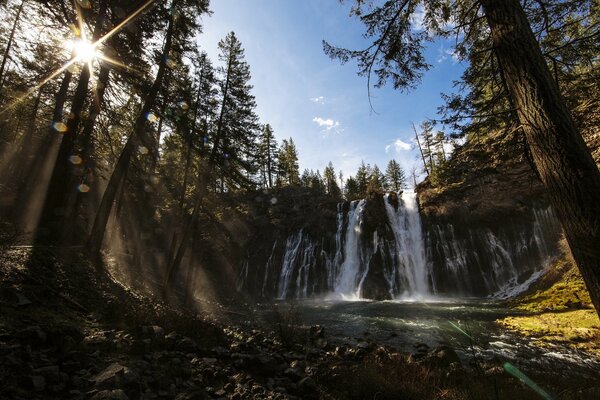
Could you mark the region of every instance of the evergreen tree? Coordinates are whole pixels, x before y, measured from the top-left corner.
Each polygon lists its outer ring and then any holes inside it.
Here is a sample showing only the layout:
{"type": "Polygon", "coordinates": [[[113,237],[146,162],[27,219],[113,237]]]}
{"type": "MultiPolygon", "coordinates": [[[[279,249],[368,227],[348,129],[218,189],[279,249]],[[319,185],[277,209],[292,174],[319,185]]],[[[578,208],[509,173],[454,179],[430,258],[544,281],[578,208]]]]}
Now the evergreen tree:
{"type": "Polygon", "coordinates": [[[345,191],[345,199],[349,201],[351,201],[359,199],[363,197],[363,194],[360,189],[358,183],[355,178],[351,176],[346,179],[344,193],[345,191]]]}
{"type": "Polygon", "coordinates": [[[406,188],[406,176],[405,172],[399,164],[399,163],[392,159],[388,164],[385,172],[386,180],[386,190],[398,192],[406,188]]]}
{"type": "Polygon", "coordinates": [[[367,193],[372,192],[377,192],[381,190],[387,186],[386,178],[377,165],[374,165],[371,171],[368,184],[367,193]]]}
{"type": "Polygon", "coordinates": [[[258,147],[258,138],[259,132],[258,117],[255,112],[256,105],[255,98],[251,93],[252,87],[250,83],[250,68],[245,60],[244,51],[240,42],[233,31],[217,44],[220,51],[219,59],[224,65],[218,68],[220,95],[220,113],[215,134],[211,141],[212,149],[209,162],[217,168],[222,182],[226,182],[229,189],[239,187],[253,187],[254,183],[251,177],[258,172],[260,163],[258,147]]]}
{"type": "Polygon", "coordinates": [[[361,161],[361,164],[358,169],[355,176],[354,181],[356,182],[358,195],[362,198],[366,196],[367,190],[367,186],[368,186],[371,174],[371,169],[369,165],[365,165],[364,161],[361,161]]]}
{"type": "Polygon", "coordinates": [[[278,156],[279,177],[280,184],[296,185],[300,185],[300,180],[298,160],[298,154],[292,138],[288,140],[284,139],[280,148],[278,156]]]}
{"type": "Polygon", "coordinates": [[[332,162],[329,162],[328,166],[324,169],[323,176],[326,192],[329,195],[335,198],[341,198],[341,192],[340,188],[337,183],[337,179],[334,168],[332,162]]]}
{"type": "Polygon", "coordinates": [[[277,174],[277,156],[278,154],[277,143],[275,139],[272,127],[268,124],[263,126],[260,146],[261,164],[261,168],[263,185],[270,188],[273,187],[274,178],[277,174]]]}

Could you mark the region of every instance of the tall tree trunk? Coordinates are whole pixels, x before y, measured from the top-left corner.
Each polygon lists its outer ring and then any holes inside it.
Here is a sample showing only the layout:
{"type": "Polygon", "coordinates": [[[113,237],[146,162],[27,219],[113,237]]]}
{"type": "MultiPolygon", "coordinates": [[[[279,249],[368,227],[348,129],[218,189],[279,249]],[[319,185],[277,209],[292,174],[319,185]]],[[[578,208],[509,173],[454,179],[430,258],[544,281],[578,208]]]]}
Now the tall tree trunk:
{"type": "Polygon", "coordinates": [[[174,13],[172,13],[167,30],[162,53],[163,55],[154,81],[145,97],[145,102],[134,124],[133,131],[128,139],[124,148],[118,159],[117,163],[106,188],[100,204],[88,242],[88,248],[92,257],[98,257],[101,249],[106,227],[118,189],[125,177],[136,145],[140,142],[150,149],[149,139],[145,131],[147,120],[147,116],[155,106],[158,94],[161,89],[167,66],[167,59],[171,50],[174,31],[174,13]]]}
{"type": "MultiPolygon", "coordinates": [[[[176,251],[169,261],[167,268],[167,274],[163,290],[163,298],[167,298],[174,279],[178,271],[186,251],[189,238],[193,230],[194,221],[196,220],[202,205],[202,201],[206,193],[210,172],[216,161],[218,150],[223,134],[224,117],[227,99],[229,93],[231,65],[233,56],[231,54],[228,61],[225,85],[223,91],[223,98],[212,150],[208,162],[203,162],[198,182],[198,191],[191,218],[187,222],[179,242],[176,246],[176,251]]],[[[172,241],[176,242],[175,237],[172,241]]]]}
{"type": "Polygon", "coordinates": [[[533,158],[534,164],[549,195],[552,207],[559,217],[574,258],[586,284],[596,311],[600,314],[600,173],[574,122],[554,80],[528,22],[527,18],[518,0],[481,0],[490,29],[495,51],[502,66],[509,92],[517,108],[517,114],[533,158]]]}
{"type": "MultiPolygon", "coordinates": [[[[75,180],[74,173],[76,168],[82,168],[70,158],[76,156],[76,142],[82,113],[84,109],[88,95],[89,82],[92,74],[89,63],[86,62],[83,66],[73,98],[70,113],[62,139],[49,183],[41,217],[41,225],[57,233],[53,238],[59,240],[63,239],[63,234],[74,226],[64,222],[72,211],[70,206],[75,195],[74,184],[75,180]]],[[[102,0],[100,4],[92,38],[93,43],[99,39],[102,31],[107,9],[107,0],[102,0]]]]}
{"type": "Polygon", "coordinates": [[[43,90],[44,89],[40,88],[34,102],[30,118],[28,122],[26,130],[21,146],[21,153],[29,150],[32,143],[32,140],[35,132],[38,112],[41,101],[43,90]]]}
{"type": "Polygon", "coordinates": [[[15,18],[4,53],[2,61],[0,65],[0,100],[2,97],[2,91],[5,80],[5,70],[7,62],[14,39],[16,31],[24,5],[25,1],[23,0],[19,6],[15,18]]]}
{"type": "Polygon", "coordinates": [[[424,168],[428,176],[430,173],[428,167],[427,169],[427,164],[425,158],[418,135],[418,134],[413,122],[412,126],[415,134],[415,137],[421,156],[423,163],[424,168]]]}
{"type": "MultiPolygon", "coordinates": [[[[96,86],[93,105],[90,109],[89,114],[85,121],[82,136],[82,156],[83,176],[71,185],[86,184],[91,185],[90,178],[93,174],[94,169],[93,156],[94,152],[93,133],[97,119],[102,109],[104,101],[104,97],[110,78],[110,65],[103,63],[100,69],[96,86]]],[[[75,215],[79,210],[84,198],[84,193],[80,190],[73,189],[76,197],[72,208],[75,215]]]]}

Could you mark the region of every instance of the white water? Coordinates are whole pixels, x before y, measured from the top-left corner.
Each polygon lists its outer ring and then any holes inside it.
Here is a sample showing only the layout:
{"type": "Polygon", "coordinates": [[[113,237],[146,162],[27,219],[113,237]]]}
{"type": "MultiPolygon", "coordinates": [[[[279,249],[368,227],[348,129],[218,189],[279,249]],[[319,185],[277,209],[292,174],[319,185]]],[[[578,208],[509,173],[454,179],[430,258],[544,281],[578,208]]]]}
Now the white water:
{"type": "Polygon", "coordinates": [[[426,257],[420,217],[416,193],[402,192],[401,201],[396,211],[389,201],[389,194],[385,195],[384,201],[388,218],[395,238],[395,248],[399,263],[393,271],[394,275],[387,279],[392,285],[393,291],[397,294],[395,283],[396,272],[406,286],[401,296],[414,298],[427,297],[430,293],[427,281],[428,273],[426,257]]]}
{"type": "MultiPolygon", "coordinates": [[[[360,244],[361,226],[366,200],[356,201],[352,202],[348,214],[348,226],[346,231],[343,252],[343,261],[339,268],[339,272],[335,279],[333,287],[334,292],[345,298],[360,298],[360,284],[363,282],[367,272],[368,262],[365,258],[360,244]]],[[[339,248],[335,255],[340,252],[341,248],[339,248]]]]}
{"type": "MultiPolygon", "coordinates": [[[[261,293],[265,297],[273,292],[272,284],[276,284],[276,294],[279,299],[303,298],[329,293],[329,297],[347,300],[362,300],[364,281],[369,280],[369,290],[373,290],[373,285],[389,292],[389,297],[396,300],[431,300],[433,296],[482,295],[497,298],[511,297],[524,290],[540,275],[552,253],[554,239],[547,233],[560,229],[550,209],[534,209],[532,230],[519,232],[508,225],[506,230],[470,229],[465,232],[463,228],[445,224],[432,226],[425,241],[415,193],[403,192],[396,210],[389,200],[389,194],[383,198],[390,229],[374,233],[365,238],[364,227],[366,200],[352,201],[345,212],[343,203],[338,205],[335,238],[328,243],[324,237],[317,240],[304,230],[298,230],[286,239],[283,260],[276,257],[277,242],[274,244],[265,267],[261,293]],[[377,266],[377,270],[369,271],[372,266],[377,266]],[[486,270],[479,265],[490,265],[486,270]]],[[[248,265],[243,266],[239,281],[246,281],[248,274],[248,265]]],[[[383,229],[380,223],[377,229],[383,229]]]]}

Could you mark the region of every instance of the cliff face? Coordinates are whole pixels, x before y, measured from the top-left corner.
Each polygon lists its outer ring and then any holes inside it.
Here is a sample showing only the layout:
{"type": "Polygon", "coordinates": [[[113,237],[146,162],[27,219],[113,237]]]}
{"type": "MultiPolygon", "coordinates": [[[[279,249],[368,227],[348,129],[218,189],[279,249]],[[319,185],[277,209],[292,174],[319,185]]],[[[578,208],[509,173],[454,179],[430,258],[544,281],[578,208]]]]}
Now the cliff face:
{"type": "Polygon", "coordinates": [[[325,197],[316,197],[305,190],[289,188],[265,197],[251,214],[254,219],[247,224],[253,227],[252,239],[247,242],[238,280],[238,288],[257,298],[303,298],[331,294],[346,298],[366,298],[382,300],[402,297],[421,298],[429,296],[510,296],[526,286],[558,252],[557,244],[561,233],[560,226],[548,204],[543,187],[529,165],[516,136],[499,133],[487,136],[481,143],[470,143],[460,148],[437,175],[435,182],[427,180],[417,188],[417,193],[371,193],[368,198],[359,201],[339,203],[325,197]]]}
{"type": "Polygon", "coordinates": [[[542,185],[529,163],[523,146],[516,135],[502,132],[489,135],[480,142],[471,142],[458,149],[440,173],[440,184],[434,184],[428,179],[417,188],[428,251],[427,255],[433,270],[444,274],[445,279],[438,281],[436,290],[442,294],[469,293],[475,295],[505,291],[507,296],[511,288],[525,282],[551,258],[559,253],[557,244],[561,234],[561,229],[550,208],[542,185]]]}

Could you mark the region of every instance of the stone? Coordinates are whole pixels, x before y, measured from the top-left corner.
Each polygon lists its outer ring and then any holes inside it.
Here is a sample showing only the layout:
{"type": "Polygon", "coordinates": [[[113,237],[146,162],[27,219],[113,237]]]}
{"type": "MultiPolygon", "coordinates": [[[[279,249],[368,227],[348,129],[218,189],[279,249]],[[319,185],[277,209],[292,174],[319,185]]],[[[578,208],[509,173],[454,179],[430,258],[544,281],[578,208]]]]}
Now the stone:
{"type": "Polygon", "coordinates": [[[371,343],[363,341],[362,341],[358,343],[356,347],[359,349],[368,350],[370,350],[373,346],[371,343]]]}
{"type": "Polygon", "coordinates": [[[93,378],[93,380],[97,388],[102,389],[106,389],[117,388],[122,389],[131,388],[136,386],[139,378],[131,369],[118,363],[113,363],[93,378]]]}
{"type": "Polygon", "coordinates": [[[89,399],[91,400],[129,400],[129,398],[124,391],[120,389],[115,389],[117,390],[103,390],[96,393],[89,399]]]}
{"type": "Polygon", "coordinates": [[[434,349],[432,353],[439,363],[443,366],[448,366],[453,363],[461,363],[459,358],[455,351],[451,348],[447,346],[439,346],[434,349]]]}

